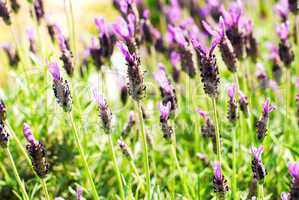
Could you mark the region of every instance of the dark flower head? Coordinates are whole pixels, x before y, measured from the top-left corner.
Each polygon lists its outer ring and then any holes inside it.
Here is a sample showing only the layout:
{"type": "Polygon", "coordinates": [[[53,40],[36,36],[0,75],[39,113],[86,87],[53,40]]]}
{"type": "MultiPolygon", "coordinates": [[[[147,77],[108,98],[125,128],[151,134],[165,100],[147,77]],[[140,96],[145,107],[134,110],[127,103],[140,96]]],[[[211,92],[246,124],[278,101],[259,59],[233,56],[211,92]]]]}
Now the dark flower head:
{"type": "Polygon", "coordinates": [[[11,5],[11,9],[12,9],[14,13],[18,13],[19,9],[20,9],[20,5],[17,0],[10,0],[11,5]]]}
{"type": "Polygon", "coordinates": [[[102,126],[106,134],[107,134],[111,133],[112,121],[112,114],[110,109],[109,108],[105,98],[101,95],[94,89],[93,94],[94,92],[94,97],[97,103],[99,110],[99,115],[101,119],[102,123],[102,126]]]}
{"type": "Polygon", "coordinates": [[[5,1],[0,1],[0,17],[2,18],[6,25],[10,25],[11,24],[11,20],[9,12],[7,7],[5,3],[3,2],[5,1]]]}
{"type": "Polygon", "coordinates": [[[6,107],[4,102],[1,98],[0,101],[0,123],[3,123],[6,119],[6,107]]]}
{"type": "Polygon", "coordinates": [[[43,18],[45,14],[43,0],[34,0],[34,10],[36,18],[38,22],[39,24],[42,18],[43,18]]]}
{"type": "Polygon", "coordinates": [[[212,123],[207,112],[204,111],[199,108],[197,108],[196,111],[204,120],[205,124],[201,125],[201,132],[204,137],[207,137],[212,138],[213,142],[213,149],[215,153],[217,151],[216,146],[216,136],[215,127],[212,123]]]}
{"type": "Polygon", "coordinates": [[[225,194],[228,190],[227,182],[221,171],[221,166],[219,161],[215,161],[213,165],[213,172],[214,174],[213,183],[215,194],[216,192],[218,196],[223,199],[225,195],[225,194]]]}
{"type": "Polygon", "coordinates": [[[131,95],[134,100],[138,101],[142,99],[145,95],[145,92],[146,88],[144,84],[144,77],[143,72],[141,69],[140,63],[140,59],[136,52],[130,52],[128,48],[125,44],[121,43],[117,43],[117,45],[124,56],[126,61],[127,61],[127,66],[128,86],[129,94],[131,95]]]}
{"type": "Polygon", "coordinates": [[[236,88],[236,84],[232,84],[232,85],[228,87],[228,94],[229,98],[228,105],[229,109],[228,110],[228,117],[229,121],[233,123],[237,120],[238,116],[237,112],[238,110],[237,103],[235,98],[236,88]]]}
{"type": "Polygon", "coordinates": [[[134,158],[133,157],[131,152],[127,144],[121,139],[118,140],[118,145],[122,152],[124,156],[125,156],[130,159],[134,158]]]}
{"type": "Polygon", "coordinates": [[[170,54],[170,62],[172,65],[172,77],[173,79],[176,83],[179,82],[180,76],[180,71],[178,67],[178,66],[181,61],[180,54],[175,51],[172,51],[170,54]]]}
{"type": "Polygon", "coordinates": [[[72,108],[72,99],[69,87],[68,81],[63,79],[60,74],[60,72],[58,64],[55,60],[52,60],[48,65],[48,67],[53,79],[53,88],[54,94],[59,105],[63,108],[65,112],[70,112],[72,108]]]}
{"type": "Polygon", "coordinates": [[[2,47],[5,52],[7,56],[9,61],[9,65],[12,67],[16,67],[18,64],[20,60],[20,59],[17,49],[13,49],[11,45],[7,44],[3,44],[5,45],[2,45],[2,47]]]}
{"type": "Polygon", "coordinates": [[[294,14],[298,14],[298,1],[296,0],[288,0],[288,7],[290,11],[294,14]]]}
{"type": "Polygon", "coordinates": [[[0,121],[0,147],[2,148],[6,148],[8,143],[9,137],[10,136],[7,130],[6,129],[5,125],[3,121],[0,121]]]}
{"type": "Polygon", "coordinates": [[[248,116],[248,111],[249,113],[248,108],[248,102],[247,98],[243,92],[239,91],[239,95],[240,99],[239,98],[240,110],[245,114],[243,115],[248,116]]]}
{"type": "Polygon", "coordinates": [[[39,177],[43,178],[47,175],[49,170],[49,165],[46,156],[46,151],[45,147],[42,143],[38,141],[34,138],[33,134],[29,125],[25,123],[23,129],[24,136],[28,143],[26,147],[27,150],[31,158],[32,164],[35,171],[39,177]]]}
{"type": "Polygon", "coordinates": [[[261,155],[264,149],[263,146],[256,148],[252,146],[251,148],[252,156],[253,154],[252,166],[252,170],[254,178],[255,178],[262,183],[267,173],[265,169],[261,159],[261,155]]]}
{"type": "Polygon", "coordinates": [[[204,47],[196,40],[192,40],[193,45],[196,51],[200,54],[199,67],[201,74],[201,79],[204,85],[204,90],[206,94],[213,98],[217,97],[219,92],[218,90],[220,81],[218,68],[216,64],[216,58],[213,52],[215,48],[219,43],[220,41],[216,39],[212,42],[212,46],[208,50],[204,47]]]}
{"type": "Polygon", "coordinates": [[[33,28],[31,27],[29,27],[26,32],[27,33],[27,37],[29,42],[29,50],[33,53],[37,53],[37,47],[35,41],[35,32],[33,28]]]}

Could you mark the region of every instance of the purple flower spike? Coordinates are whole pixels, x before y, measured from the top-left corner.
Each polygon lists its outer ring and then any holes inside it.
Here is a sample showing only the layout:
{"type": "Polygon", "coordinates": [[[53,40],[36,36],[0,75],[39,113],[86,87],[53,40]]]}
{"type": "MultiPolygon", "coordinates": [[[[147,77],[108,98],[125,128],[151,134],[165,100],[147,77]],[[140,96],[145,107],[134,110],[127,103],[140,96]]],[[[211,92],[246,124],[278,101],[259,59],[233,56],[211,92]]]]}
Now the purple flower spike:
{"type": "Polygon", "coordinates": [[[269,99],[265,99],[267,100],[263,103],[263,113],[266,114],[270,113],[271,112],[276,108],[272,106],[271,107],[269,99]]]}
{"type": "Polygon", "coordinates": [[[103,95],[99,94],[97,90],[95,88],[93,91],[94,99],[95,99],[97,104],[98,104],[101,109],[104,108],[106,108],[107,104],[105,99],[103,95]]]}
{"type": "Polygon", "coordinates": [[[299,182],[299,162],[292,162],[294,163],[289,163],[288,168],[290,174],[295,180],[299,182]]]}
{"type": "Polygon", "coordinates": [[[261,154],[263,153],[264,149],[264,147],[262,146],[255,148],[257,147],[252,146],[251,149],[251,151],[254,157],[257,161],[261,161],[261,154]]]}
{"type": "Polygon", "coordinates": [[[80,186],[78,189],[77,187],[76,196],[76,200],[83,200],[83,195],[82,197],[83,190],[80,186]]]}
{"type": "Polygon", "coordinates": [[[23,128],[23,133],[27,141],[32,145],[36,144],[37,142],[34,137],[34,136],[30,127],[27,123],[24,123],[23,128]]]}
{"type": "Polygon", "coordinates": [[[201,117],[203,117],[206,122],[207,122],[208,118],[208,113],[204,111],[199,108],[197,108],[196,111],[201,117]]]}
{"type": "Polygon", "coordinates": [[[56,61],[52,61],[52,62],[48,64],[48,67],[51,74],[54,80],[58,81],[58,79],[59,81],[61,77],[60,76],[60,72],[58,64],[56,61]]]}
{"type": "Polygon", "coordinates": [[[160,117],[161,121],[167,121],[170,113],[171,107],[171,102],[167,102],[166,106],[162,105],[164,104],[160,102],[158,105],[158,107],[160,111],[160,117]]]}
{"type": "Polygon", "coordinates": [[[289,23],[288,21],[286,22],[276,26],[276,31],[279,36],[281,40],[286,41],[288,37],[289,29],[289,23]]]}
{"type": "Polygon", "coordinates": [[[163,88],[166,92],[170,93],[172,90],[172,88],[170,84],[169,85],[169,81],[166,76],[165,69],[164,65],[160,63],[158,64],[159,70],[157,73],[155,73],[154,77],[162,89],[163,88]]]}
{"type": "Polygon", "coordinates": [[[236,88],[236,84],[233,84],[229,86],[227,91],[228,93],[228,97],[229,95],[230,99],[233,99],[235,95],[236,88]]]}
{"type": "Polygon", "coordinates": [[[128,49],[128,47],[123,43],[119,42],[116,44],[117,46],[124,56],[126,61],[129,63],[134,62],[134,60],[128,49]]]}
{"type": "Polygon", "coordinates": [[[175,51],[172,51],[170,55],[170,61],[173,66],[177,66],[177,65],[180,61],[180,54],[175,51]]]}
{"type": "Polygon", "coordinates": [[[221,170],[221,166],[219,161],[215,161],[213,165],[213,169],[214,175],[216,179],[221,180],[223,176],[221,170]]]}

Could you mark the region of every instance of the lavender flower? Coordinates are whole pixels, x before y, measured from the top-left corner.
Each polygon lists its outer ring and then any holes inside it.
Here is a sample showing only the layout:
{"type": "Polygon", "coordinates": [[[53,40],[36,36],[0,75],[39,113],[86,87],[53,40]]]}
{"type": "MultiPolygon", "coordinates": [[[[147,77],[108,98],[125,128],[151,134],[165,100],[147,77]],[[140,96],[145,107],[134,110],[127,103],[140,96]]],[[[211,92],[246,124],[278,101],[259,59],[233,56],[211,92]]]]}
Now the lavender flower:
{"type": "Polygon", "coordinates": [[[27,30],[27,36],[29,43],[29,49],[32,53],[36,54],[37,53],[37,49],[35,41],[35,34],[34,29],[33,27],[29,27],[27,30]]]}
{"type": "Polygon", "coordinates": [[[131,160],[132,159],[133,159],[132,153],[131,152],[128,146],[123,140],[119,139],[118,142],[119,147],[121,150],[124,156],[131,160]]]}
{"type": "Polygon", "coordinates": [[[59,105],[63,108],[65,112],[70,112],[72,109],[72,99],[69,87],[68,81],[63,79],[60,74],[58,63],[55,60],[48,64],[48,66],[49,70],[53,78],[53,88],[54,94],[59,105]]]}
{"type": "Polygon", "coordinates": [[[125,43],[128,47],[130,53],[136,53],[137,47],[136,48],[135,33],[135,17],[134,15],[130,15],[129,17],[128,15],[129,22],[127,23],[122,17],[118,17],[113,25],[113,30],[116,36],[120,39],[125,42],[125,43]]]}
{"type": "Polygon", "coordinates": [[[128,88],[129,92],[129,93],[135,101],[139,101],[145,96],[145,92],[146,88],[144,84],[144,80],[143,73],[140,67],[140,60],[139,56],[136,53],[132,52],[134,53],[129,52],[128,47],[122,43],[116,43],[123,54],[127,63],[128,88]]]}
{"type": "Polygon", "coordinates": [[[166,139],[170,139],[172,134],[173,134],[173,130],[172,126],[168,124],[168,120],[171,109],[171,102],[167,102],[166,106],[165,104],[164,106],[163,103],[159,103],[158,106],[158,107],[160,111],[160,120],[161,128],[163,133],[163,137],[166,139]]]}
{"type": "Polygon", "coordinates": [[[239,95],[240,99],[239,98],[240,109],[243,113],[245,116],[246,117],[247,117],[249,112],[248,109],[248,102],[247,98],[243,92],[239,91],[239,95]]]}
{"type": "Polygon", "coordinates": [[[45,19],[46,21],[47,30],[52,42],[56,41],[55,40],[55,26],[56,26],[51,20],[49,15],[46,15],[45,19]]]}
{"type": "Polygon", "coordinates": [[[263,146],[256,148],[253,146],[252,145],[251,150],[253,156],[252,163],[252,170],[254,178],[256,178],[259,182],[263,182],[266,175],[267,174],[266,169],[265,169],[261,159],[261,155],[264,150],[263,146]]]}
{"type": "Polygon", "coordinates": [[[289,26],[289,22],[288,21],[286,22],[281,24],[276,27],[276,31],[280,38],[279,49],[279,54],[280,58],[287,68],[289,68],[291,63],[294,61],[294,52],[293,52],[290,44],[288,41],[289,26]]]}
{"type": "Polygon", "coordinates": [[[215,161],[213,165],[213,170],[214,174],[213,181],[214,192],[218,195],[220,199],[224,199],[225,198],[225,194],[229,189],[227,183],[227,181],[223,175],[221,171],[221,166],[219,161],[215,161]]]}
{"type": "Polygon", "coordinates": [[[61,57],[60,58],[64,65],[63,66],[69,76],[72,76],[74,72],[74,68],[72,58],[73,56],[68,42],[64,36],[61,29],[58,25],[59,24],[55,24],[55,31],[58,42],[60,49],[61,53],[61,57]]]}
{"type": "Polygon", "coordinates": [[[103,18],[95,18],[94,21],[97,28],[100,33],[99,36],[100,45],[101,49],[102,56],[108,59],[112,56],[116,40],[114,33],[113,33],[111,28],[105,22],[103,18]]]}
{"type": "Polygon", "coordinates": [[[103,64],[103,59],[102,57],[103,51],[99,46],[97,39],[94,37],[92,37],[91,42],[91,44],[89,48],[89,54],[90,54],[93,61],[93,63],[96,67],[99,71],[100,70],[103,64]]]}
{"type": "Polygon", "coordinates": [[[198,108],[196,111],[204,120],[205,124],[203,125],[201,125],[201,132],[204,137],[207,137],[212,139],[213,149],[214,153],[218,152],[217,151],[216,136],[215,127],[209,117],[208,113],[198,108]]]}
{"type": "Polygon", "coordinates": [[[9,137],[10,136],[7,130],[6,129],[4,122],[5,121],[0,121],[0,147],[2,148],[6,148],[8,143],[9,137]]]}
{"type": "Polygon", "coordinates": [[[159,63],[158,65],[159,69],[159,71],[154,74],[154,76],[160,87],[160,90],[162,98],[163,98],[162,102],[165,106],[168,102],[171,102],[171,111],[175,111],[175,110],[177,106],[177,102],[176,93],[174,88],[171,84],[169,79],[167,78],[165,68],[163,64],[159,63]]]}
{"type": "Polygon", "coordinates": [[[6,107],[4,102],[1,98],[0,101],[0,123],[3,123],[6,119],[6,107]]]}
{"type": "Polygon", "coordinates": [[[172,39],[175,43],[178,49],[178,51],[180,55],[181,60],[181,64],[182,70],[188,74],[190,78],[194,78],[196,74],[195,66],[193,57],[193,50],[192,50],[190,42],[186,40],[183,30],[179,27],[175,27],[170,25],[168,27],[168,34],[172,39]]]}
{"type": "Polygon", "coordinates": [[[101,95],[95,90],[92,92],[94,93],[94,97],[98,105],[99,112],[99,116],[102,122],[102,128],[103,128],[105,133],[108,134],[110,134],[112,125],[112,114],[110,109],[109,108],[105,98],[101,95]]]}
{"type": "Polygon", "coordinates": [[[273,111],[274,109],[274,107],[270,105],[269,99],[267,99],[263,104],[263,112],[261,117],[256,123],[257,138],[260,140],[264,139],[264,138],[266,135],[267,129],[267,125],[269,118],[269,113],[273,111]]]}
{"type": "Polygon", "coordinates": [[[288,4],[288,0],[280,0],[275,6],[274,11],[278,14],[281,19],[282,22],[286,22],[288,18],[289,9],[288,4]]]}
{"type": "Polygon", "coordinates": [[[15,14],[17,14],[20,8],[20,5],[17,0],[10,0],[11,8],[15,14]]]}
{"type": "Polygon", "coordinates": [[[128,90],[127,86],[125,82],[125,80],[120,80],[120,96],[122,104],[125,105],[127,101],[128,97],[128,90]]]}
{"type": "Polygon", "coordinates": [[[78,187],[76,193],[76,200],[83,200],[83,194],[82,196],[83,192],[83,189],[80,187],[78,187]]]}
{"type": "Polygon", "coordinates": [[[18,64],[20,60],[20,58],[17,50],[12,48],[10,45],[3,45],[2,47],[5,52],[7,56],[9,61],[9,65],[13,67],[16,67],[18,64]]]}
{"type": "Polygon", "coordinates": [[[229,39],[231,42],[234,49],[235,54],[238,59],[242,58],[243,54],[244,46],[244,39],[241,31],[239,28],[239,21],[243,11],[243,6],[240,0],[230,5],[229,11],[226,11],[222,5],[221,10],[223,18],[224,16],[224,20],[226,27],[226,34],[229,39]]]}
{"type": "Polygon", "coordinates": [[[282,69],[281,62],[279,56],[279,52],[278,47],[273,43],[268,44],[268,46],[270,50],[270,58],[272,62],[272,73],[274,80],[278,83],[280,83],[281,78],[282,74],[282,69]]]}
{"type": "Polygon", "coordinates": [[[293,179],[292,182],[290,194],[290,200],[291,200],[295,199],[294,200],[299,198],[299,164],[298,162],[294,163],[296,162],[292,163],[291,162],[288,166],[288,168],[289,172],[293,179]]]}
{"type": "Polygon", "coordinates": [[[43,0],[34,0],[34,10],[36,18],[38,22],[39,24],[42,18],[43,18],[45,14],[43,0]]]}
{"type": "Polygon", "coordinates": [[[243,19],[242,22],[243,34],[243,38],[246,52],[249,57],[255,62],[256,62],[258,54],[258,44],[256,39],[253,34],[253,24],[251,20],[249,19],[243,19]]]}
{"type": "Polygon", "coordinates": [[[219,26],[218,30],[214,30],[211,26],[204,21],[202,21],[202,23],[206,31],[211,35],[217,40],[219,41],[220,53],[221,51],[222,58],[228,69],[232,72],[236,72],[237,68],[237,62],[236,55],[235,55],[233,47],[230,41],[227,37],[225,33],[225,25],[222,17],[220,17],[219,22],[219,26]]]}
{"type": "Polygon", "coordinates": [[[228,90],[228,94],[229,98],[228,105],[229,109],[228,110],[228,119],[231,123],[235,123],[238,117],[237,110],[238,112],[238,108],[237,103],[235,98],[236,86],[235,84],[231,84],[233,85],[229,86],[228,90]]]}
{"type": "Polygon", "coordinates": [[[269,79],[265,71],[263,64],[259,63],[257,63],[257,67],[256,76],[259,82],[259,87],[262,89],[266,89],[268,87],[269,83],[269,79]]]}
{"type": "Polygon", "coordinates": [[[29,125],[25,123],[23,129],[24,136],[28,143],[26,147],[27,150],[31,158],[32,164],[34,168],[35,171],[40,178],[44,178],[48,173],[49,169],[49,165],[46,156],[46,152],[45,147],[42,143],[38,141],[34,138],[33,134],[29,125]]]}
{"type": "Polygon", "coordinates": [[[6,5],[4,2],[5,1],[0,1],[0,17],[2,18],[6,25],[11,25],[11,21],[10,14],[6,5]]]}
{"type": "Polygon", "coordinates": [[[201,75],[201,79],[204,85],[204,92],[212,98],[216,98],[217,97],[219,92],[218,92],[220,80],[218,68],[216,62],[216,58],[213,52],[215,48],[220,42],[217,38],[212,42],[212,44],[209,50],[201,46],[199,42],[195,40],[192,40],[193,45],[196,50],[200,54],[201,60],[200,59],[199,64],[201,75]]]}
{"type": "Polygon", "coordinates": [[[172,77],[175,82],[178,83],[180,78],[180,71],[177,66],[179,63],[181,59],[180,58],[180,54],[175,51],[172,51],[170,54],[170,61],[172,65],[172,77]]]}
{"type": "Polygon", "coordinates": [[[129,114],[129,118],[127,123],[123,129],[122,132],[122,136],[125,137],[128,135],[135,124],[136,122],[135,118],[134,113],[132,110],[129,114]]]}

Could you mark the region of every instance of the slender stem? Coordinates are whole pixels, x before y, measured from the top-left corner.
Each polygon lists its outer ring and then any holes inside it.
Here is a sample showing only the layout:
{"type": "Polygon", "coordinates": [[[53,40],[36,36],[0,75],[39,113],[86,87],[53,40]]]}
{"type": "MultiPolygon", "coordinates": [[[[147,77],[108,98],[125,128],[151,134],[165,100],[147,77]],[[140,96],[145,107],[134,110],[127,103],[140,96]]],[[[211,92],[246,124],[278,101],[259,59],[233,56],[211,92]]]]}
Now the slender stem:
{"type": "Polygon", "coordinates": [[[130,160],[130,164],[133,169],[134,172],[138,180],[140,186],[143,188],[143,181],[140,176],[136,166],[133,161],[134,160],[130,160]]]}
{"type": "Polygon", "coordinates": [[[258,195],[257,193],[258,197],[258,200],[264,200],[264,193],[263,188],[263,184],[259,184],[258,182],[258,190],[257,188],[258,195]]]}
{"type": "Polygon", "coordinates": [[[297,47],[299,43],[299,16],[298,12],[295,16],[295,23],[296,37],[297,47]]]}
{"type": "Polygon", "coordinates": [[[237,199],[237,188],[236,173],[237,173],[236,170],[236,142],[237,142],[236,139],[236,133],[237,135],[236,127],[232,133],[232,166],[233,170],[232,183],[232,191],[233,199],[237,199]]]}
{"type": "Polygon", "coordinates": [[[216,99],[214,98],[212,98],[213,108],[214,117],[215,121],[216,136],[217,152],[217,159],[221,164],[221,147],[220,134],[218,121],[217,112],[216,103],[216,99]]]}
{"type": "Polygon", "coordinates": [[[88,179],[90,184],[92,188],[92,193],[93,197],[95,200],[99,200],[99,196],[98,196],[96,188],[92,178],[92,176],[85,157],[83,149],[80,142],[79,136],[77,130],[77,128],[74,122],[73,117],[71,112],[69,112],[69,117],[74,131],[73,131],[75,138],[77,146],[77,149],[78,147],[81,158],[81,162],[82,160],[85,169],[88,176],[88,179]]]}
{"type": "Polygon", "coordinates": [[[73,47],[75,57],[77,55],[76,48],[76,44],[75,40],[76,42],[75,23],[74,14],[73,9],[72,0],[69,0],[69,4],[70,14],[71,21],[70,26],[71,24],[72,37],[73,47]]]}
{"type": "Polygon", "coordinates": [[[45,197],[46,200],[50,200],[50,196],[49,196],[46,183],[45,179],[41,178],[40,180],[42,185],[45,197]]]}
{"type": "Polygon", "coordinates": [[[140,102],[137,102],[138,114],[140,126],[141,135],[143,146],[144,154],[143,158],[143,162],[146,173],[146,183],[147,199],[149,200],[151,199],[151,195],[150,190],[151,190],[150,183],[150,178],[149,161],[148,150],[146,136],[144,128],[144,123],[143,119],[142,110],[140,102]]]}
{"type": "Polygon", "coordinates": [[[109,134],[108,137],[110,149],[112,156],[114,167],[117,177],[120,193],[121,199],[124,200],[125,200],[124,190],[123,187],[122,180],[119,168],[118,167],[116,158],[112,139],[111,134],[109,134]]]}
{"type": "Polygon", "coordinates": [[[172,142],[171,146],[174,162],[175,160],[175,164],[179,172],[180,179],[182,180],[183,188],[184,192],[187,197],[187,199],[192,199],[189,193],[189,191],[186,183],[185,178],[179,163],[176,152],[176,138],[175,131],[173,131],[172,142]]]}
{"type": "Polygon", "coordinates": [[[29,200],[29,197],[26,191],[25,186],[21,180],[16,167],[15,164],[15,163],[9,149],[7,148],[6,147],[6,151],[11,163],[15,177],[16,178],[22,192],[23,196],[26,200],[29,200]]]}
{"type": "Polygon", "coordinates": [[[290,79],[290,70],[288,69],[286,69],[285,74],[286,81],[285,96],[285,122],[284,131],[285,133],[283,134],[287,135],[288,121],[288,114],[289,100],[290,84],[291,80],[290,79]]]}

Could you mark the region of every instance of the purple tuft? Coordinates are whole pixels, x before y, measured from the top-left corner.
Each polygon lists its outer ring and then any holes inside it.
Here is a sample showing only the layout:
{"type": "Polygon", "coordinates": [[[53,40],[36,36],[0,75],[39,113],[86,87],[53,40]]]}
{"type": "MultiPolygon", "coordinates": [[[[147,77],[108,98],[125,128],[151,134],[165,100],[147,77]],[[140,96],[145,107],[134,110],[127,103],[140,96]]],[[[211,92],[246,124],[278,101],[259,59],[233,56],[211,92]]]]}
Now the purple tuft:
{"type": "Polygon", "coordinates": [[[279,36],[281,40],[287,40],[289,31],[289,23],[288,21],[286,22],[276,26],[276,31],[279,36]]]}
{"type": "Polygon", "coordinates": [[[219,161],[215,161],[213,165],[213,169],[214,175],[216,178],[216,179],[221,180],[222,178],[221,166],[219,161]]]}
{"type": "Polygon", "coordinates": [[[24,123],[23,128],[23,133],[26,139],[29,143],[33,145],[37,143],[35,139],[31,129],[29,125],[26,123],[24,123]]]}
{"type": "Polygon", "coordinates": [[[292,162],[294,163],[289,163],[288,165],[288,169],[291,176],[297,181],[299,181],[299,162],[292,162]]]}
{"type": "Polygon", "coordinates": [[[170,113],[171,107],[171,102],[169,102],[171,101],[167,102],[166,106],[162,105],[164,104],[160,102],[158,105],[158,107],[160,111],[160,119],[164,120],[162,121],[167,121],[170,113]]]}
{"type": "Polygon", "coordinates": [[[53,60],[55,61],[51,61],[48,65],[49,70],[54,80],[60,80],[60,72],[59,67],[57,61],[53,60]]]}
{"type": "Polygon", "coordinates": [[[257,147],[252,146],[251,149],[251,151],[255,159],[259,161],[261,160],[261,154],[263,153],[264,149],[264,147],[262,146],[255,148],[257,147]]]}
{"type": "Polygon", "coordinates": [[[269,99],[266,99],[264,103],[263,104],[263,113],[267,114],[271,112],[276,108],[272,106],[271,107],[269,99]]]}

